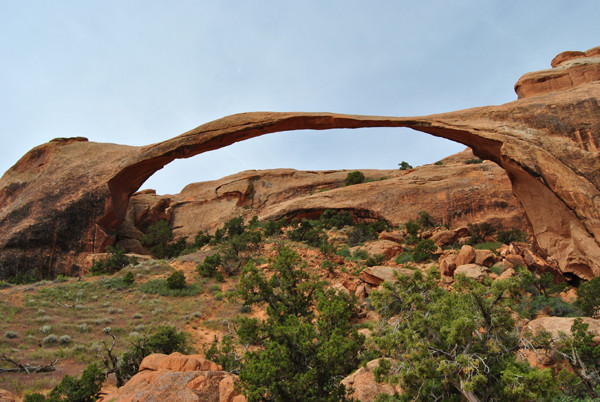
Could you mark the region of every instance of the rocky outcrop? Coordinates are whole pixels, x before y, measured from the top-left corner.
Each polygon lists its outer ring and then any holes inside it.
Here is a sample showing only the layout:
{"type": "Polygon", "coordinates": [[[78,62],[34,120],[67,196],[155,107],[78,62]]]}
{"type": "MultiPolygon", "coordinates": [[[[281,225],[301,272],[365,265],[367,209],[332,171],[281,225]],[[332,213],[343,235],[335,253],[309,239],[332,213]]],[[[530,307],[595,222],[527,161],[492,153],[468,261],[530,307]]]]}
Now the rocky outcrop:
{"type": "MultiPolygon", "coordinates": [[[[80,139],[55,140],[31,150],[0,178],[0,275],[5,275],[39,266],[47,276],[57,272],[57,268],[75,270],[81,253],[99,251],[115,240],[117,231],[126,218],[130,197],[148,177],[174,159],[189,157],[264,134],[290,130],[374,127],[406,127],[462,143],[472,148],[475,156],[495,162],[507,172],[514,193],[524,207],[539,248],[552,257],[561,270],[588,279],[600,274],[600,162],[598,155],[600,140],[600,82],[594,72],[579,74],[581,58],[561,63],[555,68],[579,78],[571,86],[553,85],[546,91],[533,92],[505,105],[483,107],[441,114],[410,118],[349,115],[326,113],[283,113],[261,112],[232,115],[206,124],[172,139],[144,147],[132,147],[110,144],[99,144],[80,139]]],[[[595,64],[596,50],[591,50],[585,65],[595,64]]],[[[237,193],[239,188],[224,193],[237,193]]]]}
{"type": "Polygon", "coordinates": [[[402,394],[402,390],[400,386],[396,385],[392,385],[384,382],[376,382],[373,370],[379,366],[380,359],[376,359],[369,362],[364,366],[342,380],[342,383],[346,388],[350,397],[361,402],[371,402],[375,400],[378,395],[382,394],[389,395],[402,394]]]}
{"type": "Polygon", "coordinates": [[[182,355],[177,352],[170,355],[153,354],[146,357],[140,365],[139,372],[113,394],[106,395],[101,400],[106,402],[116,400],[124,402],[132,401],[141,402],[185,401],[220,402],[245,402],[246,398],[238,393],[234,388],[234,383],[237,377],[222,370],[220,366],[204,359],[198,355],[182,355]]]}
{"type": "Polygon", "coordinates": [[[520,98],[534,96],[573,88],[586,83],[600,80],[600,47],[595,47],[585,52],[577,51],[570,51],[562,52],[553,59],[551,63],[552,69],[547,69],[526,74],[519,79],[515,86],[515,90],[520,98]]]}
{"type": "Polygon", "coordinates": [[[326,209],[349,211],[360,220],[383,219],[393,226],[401,225],[410,219],[415,219],[419,211],[426,210],[441,224],[455,227],[474,222],[490,221],[501,227],[516,227],[529,231],[529,226],[518,200],[513,196],[509,181],[502,169],[493,163],[469,164],[464,163],[475,158],[469,149],[444,159],[437,165],[425,165],[409,171],[389,170],[361,170],[370,182],[351,186],[344,185],[348,171],[299,171],[288,169],[243,172],[214,181],[190,184],[176,195],[159,195],[146,191],[132,195],[125,221],[117,233],[120,243],[133,251],[140,247],[131,240],[139,239],[146,227],[158,219],[170,220],[177,237],[186,237],[190,242],[199,231],[212,232],[232,217],[243,216],[248,222],[254,215],[264,220],[299,217],[315,218],[326,209]]]}

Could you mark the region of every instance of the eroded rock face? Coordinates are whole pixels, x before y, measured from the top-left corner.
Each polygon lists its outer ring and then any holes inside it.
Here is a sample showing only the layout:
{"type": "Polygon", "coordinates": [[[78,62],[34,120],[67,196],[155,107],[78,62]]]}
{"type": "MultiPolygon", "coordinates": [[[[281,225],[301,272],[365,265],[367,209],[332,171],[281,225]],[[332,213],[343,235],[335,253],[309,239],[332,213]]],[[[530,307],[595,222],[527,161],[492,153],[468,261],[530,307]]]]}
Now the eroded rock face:
{"type": "MultiPolygon", "coordinates": [[[[587,279],[600,274],[600,162],[598,155],[600,140],[600,77],[594,72],[598,50],[593,49],[584,57],[558,62],[556,69],[571,76],[572,85],[549,85],[547,89],[530,91],[517,100],[506,104],[413,118],[346,115],[327,113],[282,113],[262,112],[233,115],[206,124],[172,139],[144,147],[133,147],[89,142],[81,139],[55,140],[31,150],[0,179],[0,275],[5,276],[39,266],[47,276],[64,271],[76,271],[82,254],[100,250],[115,240],[117,231],[125,219],[131,195],[156,171],[176,158],[186,158],[243,140],[270,133],[289,130],[373,127],[406,127],[459,142],[471,147],[476,156],[495,162],[507,172],[515,195],[523,205],[540,248],[553,258],[561,270],[587,279]],[[582,65],[592,70],[581,71],[582,65]]],[[[517,87],[523,89],[527,74],[517,87]]],[[[553,80],[539,79],[541,83],[553,80]]]]}
{"type": "Polygon", "coordinates": [[[243,216],[247,221],[256,215],[260,220],[300,217],[316,218],[326,209],[345,210],[362,219],[383,219],[394,227],[416,218],[419,211],[426,210],[441,224],[456,228],[467,223],[489,221],[503,227],[517,227],[524,231],[530,229],[522,208],[513,194],[506,174],[495,163],[466,164],[465,161],[475,158],[469,149],[441,160],[441,165],[425,165],[408,171],[392,170],[361,170],[372,182],[349,186],[343,184],[349,171],[300,171],[285,169],[243,172],[214,181],[190,184],[177,195],[160,195],[146,191],[132,195],[126,220],[117,233],[124,247],[132,246],[131,240],[139,238],[148,225],[159,219],[169,219],[177,237],[185,237],[191,242],[200,230],[212,232],[234,216],[243,216]]]}
{"type": "Polygon", "coordinates": [[[158,354],[152,354],[146,357],[140,365],[139,372],[113,394],[109,394],[103,397],[100,401],[120,401],[153,402],[173,401],[232,402],[245,402],[246,398],[234,389],[234,384],[237,379],[235,375],[222,371],[222,368],[215,363],[208,361],[197,355],[182,355],[177,352],[170,355],[158,354]]]}

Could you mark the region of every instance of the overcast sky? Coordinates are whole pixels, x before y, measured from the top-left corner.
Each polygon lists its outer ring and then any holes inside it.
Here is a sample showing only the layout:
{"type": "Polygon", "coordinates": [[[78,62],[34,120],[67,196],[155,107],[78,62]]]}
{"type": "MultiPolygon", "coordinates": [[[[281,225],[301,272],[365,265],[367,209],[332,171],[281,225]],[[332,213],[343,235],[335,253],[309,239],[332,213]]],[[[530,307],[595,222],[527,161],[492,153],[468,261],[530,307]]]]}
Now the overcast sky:
{"type": "MultiPolygon", "coordinates": [[[[506,102],[517,99],[512,86],[523,73],[550,67],[550,59],[563,50],[585,50],[600,45],[600,1],[507,0],[483,1],[271,0],[255,1],[113,0],[0,0],[0,171],[4,172],[31,148],[57,137],[85,136],[91,141],[144,145],[168,139],[204,123],[234,113],[253,111],[316,111],[361,114],[414,116],[506,102]]],[[[150,178],[143,188],[155,188],[160,193],[178,193],[187,183],[216,179],[242,170],[275,168],[322,169],[395,168],[403,160],[415,166],[433,162],[465,148],[461,145],[405,129],[360,129],[272,134],[232,145],[224,149],[173,162],[150,178]]]]}

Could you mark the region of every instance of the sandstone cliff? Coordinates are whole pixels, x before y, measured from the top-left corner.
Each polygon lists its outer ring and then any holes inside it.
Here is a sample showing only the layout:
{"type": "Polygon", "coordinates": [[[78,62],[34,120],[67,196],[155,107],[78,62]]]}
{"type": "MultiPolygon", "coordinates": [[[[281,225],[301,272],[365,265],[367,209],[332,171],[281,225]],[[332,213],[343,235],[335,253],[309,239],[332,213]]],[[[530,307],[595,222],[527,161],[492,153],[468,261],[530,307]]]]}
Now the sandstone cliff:
{"type": "Polygon", "coordinates": [[[494,162],[507,171],[514,193],[524,207],[539,246],[556,261],[561,270],[586,278],[600,275],[600,216],[598,212],[600,196],[600,161],[597,154],[600,141],[600,81],[596,72],[600,63],[597,47],[566,61],[555,61],[553,70],[562,78],[548,77],[545,72],[532,76],[526,75],[516,84],[520,99],[506,104],[413,118],[346,115],[327,113],[282,113],[262,112],[233,115],[206,124],[172,139],[144,147],[132,147],[110,144],[99,144],[79,139],[55,140],[35,148],[29,152],[0,178],[0,273],[4,275],[39,266],[47,276],[62,270],[76,269],[80,254],[101,250],[116,239],[116,232],[126,217],[130,196],[156,171],[176,158],[185,158],[268,133],[292,130],[373,127],[406,127],[459,142],[471,147],[476,155],[494,162]]]}

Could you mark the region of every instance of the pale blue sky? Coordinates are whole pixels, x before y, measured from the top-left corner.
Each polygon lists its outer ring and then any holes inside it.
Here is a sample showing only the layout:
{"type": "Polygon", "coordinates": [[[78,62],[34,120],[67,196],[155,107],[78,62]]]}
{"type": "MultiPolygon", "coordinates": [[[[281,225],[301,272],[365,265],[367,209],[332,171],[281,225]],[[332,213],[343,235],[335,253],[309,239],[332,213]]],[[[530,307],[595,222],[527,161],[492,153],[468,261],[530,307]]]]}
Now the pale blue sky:
{"type": "MultiPolygon", "coordinates": [[[[252,111],[312,111],[405,116],[429,114],[491,104],[500,104],[516,99],[512,86],[523,73],[548,67],[554,55],[565,50],[583,50],[600,45],[600,1],[505,1],[345,1],[307,0],[303,1],[69,0],[0,0],[0,125],[1,145],[0,171],[4,172],[32,147],[56,137],[85,136],[92,141],[143,145],[168,139],[208,121],[233,113],[252,111]]],[[[272,134],[171,164],[151,178],[143,188],[155,188],[161,193],[174,193],[190,182],[214,179],[243,170],[286,167],[299,169],[394,168],[404,159],[414,165],[430,163],[463,149],[462,145],[403,129],[365,129],[324,132],[303,132],[272,134]]]]}

